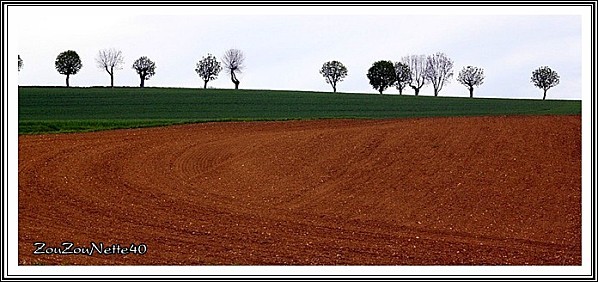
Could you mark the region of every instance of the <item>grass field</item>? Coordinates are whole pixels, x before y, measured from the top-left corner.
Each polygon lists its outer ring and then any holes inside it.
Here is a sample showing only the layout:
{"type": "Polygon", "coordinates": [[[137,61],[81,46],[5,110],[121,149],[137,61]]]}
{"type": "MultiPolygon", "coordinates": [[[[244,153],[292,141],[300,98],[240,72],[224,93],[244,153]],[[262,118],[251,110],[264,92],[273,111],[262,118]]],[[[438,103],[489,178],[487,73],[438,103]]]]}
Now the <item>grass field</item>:
{"type": "Polygon", "coordinates": [[[19,134],[78,132],[110,129],[154,126],[213,121],[240,121],[341,118],[389,118],[412,117],[450,116],[515,115],[576,114],[581,114],[581,101],[549,100],[494,99],[387,95],[289,91],[263,90],[194,89],[182,88],[100,88],[19,87],[19,134]]]}

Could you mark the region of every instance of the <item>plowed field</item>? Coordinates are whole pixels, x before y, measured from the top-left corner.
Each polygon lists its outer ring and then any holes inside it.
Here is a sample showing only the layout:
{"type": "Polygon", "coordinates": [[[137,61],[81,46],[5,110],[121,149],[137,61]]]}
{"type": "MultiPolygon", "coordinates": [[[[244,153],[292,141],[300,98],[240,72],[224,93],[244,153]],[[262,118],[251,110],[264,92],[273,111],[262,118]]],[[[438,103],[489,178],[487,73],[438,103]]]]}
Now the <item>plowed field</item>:
{"type": "Polygon", "coordinates": [[[528,265],[581,265],[581,116],[508,117],[441,118],[378,120],[330,120],[310,121],[215,123],[77,134],[19,136],[19,264],[236,265],[528,265]],[[60,247],[67,240],[80,247],[90,247],[91,242],[126,246],[143,243],[148,247],[145,255],[34,255],[34,242],[45,242],[47,247],[60,247]]]}

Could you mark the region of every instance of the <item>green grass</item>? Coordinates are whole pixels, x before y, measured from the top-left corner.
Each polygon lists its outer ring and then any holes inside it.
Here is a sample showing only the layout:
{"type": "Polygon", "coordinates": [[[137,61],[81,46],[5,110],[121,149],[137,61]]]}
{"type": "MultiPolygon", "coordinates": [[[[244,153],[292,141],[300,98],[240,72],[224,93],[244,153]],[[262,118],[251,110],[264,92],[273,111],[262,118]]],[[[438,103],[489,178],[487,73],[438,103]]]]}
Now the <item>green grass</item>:
{"type": "Polygon", "coordinates": [[[549,100],[493,99],[386,95],[337,93],[264,90],[193,89],[183,88],[101,88],[19,87],[19,134],[78,132],[123,128],[145,127],[209,121],[240,121],[341,118],[386,118],[452,116],[511,115],[581,114],[581,101],[549,100]]]}

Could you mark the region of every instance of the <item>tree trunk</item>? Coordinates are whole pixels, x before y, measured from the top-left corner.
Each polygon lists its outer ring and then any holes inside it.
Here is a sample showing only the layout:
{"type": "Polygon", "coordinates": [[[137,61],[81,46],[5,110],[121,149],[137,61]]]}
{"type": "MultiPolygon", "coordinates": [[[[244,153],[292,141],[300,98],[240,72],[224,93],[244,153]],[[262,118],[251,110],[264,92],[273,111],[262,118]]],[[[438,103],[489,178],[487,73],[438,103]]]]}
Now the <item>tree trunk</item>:
{"type": "Polygon", "coordinates": [[[399,92],[399,95],[402,95],[402,92],[403,88],[398,88],[399,92]]]}
{"type": "Polygon", "coordinates": [[[470,94],[470,98],[473,98],[473,89],[474,91],[473,87],[470,87],[469,90],[470,94]]]}
{"type": "Polygon", "coordinates": [[[380,95],[384,94],[383,93],[383,90],[381,88],[379,91],[380,95]]]}
{"type": "Polygon", "coordinates": [[[418,96],[419,94],[420,89],[418,88],[414,88],[415,92],[415,96],[418,96]]]}
{"type": "Polygon", "coordinates": [[[208,80],[204,80],[204,89],[208,88],[207,87],[208,80]]]}
{"type": "Polygon", "coordinates": [[[145,81],[144,77],[140,75],[140,87],[143,88],[144,86],[144,81],[145,81]]]}
{"type": "Polygon", "coordinates": [[[115,87],[114,86],[114,80],[113,76],[114,72],[114,67],[111,67],[111,71],[109,72],[111,81],[111,88],[115,87]]]}
{"type": "Polygon", "coordinates": [[[436,89],[434,89],[434,96],[437,97],[438,95],[438,90],[436,89]]]}
{"type": "Polygon", "coordinates": [[[66,77],[66,87],[70,87],[69,80],[69,74],[67,74],[66,77]]]}
{"type": "Polygon", "coordinates": [[[331,86],[333,87],[333,93],[336,93],[336,85],[331,86]]]}
{"type": "Polygon", "coordinates": [[[240,81],[236,79],[236,76],[232,70],[231,73],[231,79],[232,81],[235,85],[235,90],[237,90],[239,85],[240,81]]]}
{"type": "Polygon", "coordinates": [[[547,89],[544,89],[543,101],[544,99],[545,101],[547,89]]]}

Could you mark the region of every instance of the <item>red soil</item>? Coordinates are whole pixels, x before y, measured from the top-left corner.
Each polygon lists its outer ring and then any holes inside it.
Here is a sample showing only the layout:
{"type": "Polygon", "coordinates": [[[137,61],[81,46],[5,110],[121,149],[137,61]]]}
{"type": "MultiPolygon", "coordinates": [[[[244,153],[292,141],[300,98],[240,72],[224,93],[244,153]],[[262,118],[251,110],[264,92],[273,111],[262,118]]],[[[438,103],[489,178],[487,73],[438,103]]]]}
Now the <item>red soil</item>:
{"type": "Polygon", "coordinates": [[[107,131],[95,133],[30,136],[19,136],[19,264],[49,264],[254,265],[288,264],[293,265],[581,265],[581,116],[543,116],[538,117],[493,117],[384,120],[334,120],[277,122],[213,123],[145,129],[107,131]],[[71,241],[77,246],[89,247],[91,242],[127,246],[132,243],[148,245],[146,255],[34,255],[34,241],[58,248],[63,241],[71,241]]]}

